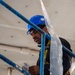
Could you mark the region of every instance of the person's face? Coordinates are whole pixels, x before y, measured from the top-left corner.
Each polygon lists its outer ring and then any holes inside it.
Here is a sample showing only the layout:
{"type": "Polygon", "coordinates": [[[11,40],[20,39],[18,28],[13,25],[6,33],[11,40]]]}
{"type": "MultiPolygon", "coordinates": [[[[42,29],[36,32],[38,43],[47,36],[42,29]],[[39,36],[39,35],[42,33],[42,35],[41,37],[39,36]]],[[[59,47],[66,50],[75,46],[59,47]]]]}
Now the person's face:
{"type": "Polygon", "coordinates": [[[35,42],[38,44],[41,42],[41,33],[33,29],[30,31],[30,34],[35,42]]]}
{"type": "MultiPolygon", "coordinates": [[[[41,42],[41,33],[40,32],[33,29],[31,29],[30,34],[35,42],[38,44],[42,43],[41,42]]],[[[47,28],[45,27],[41,29],[44,30],[46,32],[47,32],[47,28]]]]}

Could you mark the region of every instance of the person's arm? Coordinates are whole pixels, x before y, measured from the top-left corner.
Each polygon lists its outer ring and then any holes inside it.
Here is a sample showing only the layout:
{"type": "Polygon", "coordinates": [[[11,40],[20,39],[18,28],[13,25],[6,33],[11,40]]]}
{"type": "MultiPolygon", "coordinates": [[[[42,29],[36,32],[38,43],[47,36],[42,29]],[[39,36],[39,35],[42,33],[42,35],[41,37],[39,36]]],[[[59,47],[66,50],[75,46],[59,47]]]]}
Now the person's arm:
{"type": "MultiPolygon", "coordinates": [[[[70,69],[72,61],[72,56],[71,56],[66,52],[65,52],[63,48],[63,74],[64,74],[70,69]]],[[[72,51],[70,43],[66,40],[62,38],[60,38],[62,45],[63,45],[71,51],[72,51]]]]}

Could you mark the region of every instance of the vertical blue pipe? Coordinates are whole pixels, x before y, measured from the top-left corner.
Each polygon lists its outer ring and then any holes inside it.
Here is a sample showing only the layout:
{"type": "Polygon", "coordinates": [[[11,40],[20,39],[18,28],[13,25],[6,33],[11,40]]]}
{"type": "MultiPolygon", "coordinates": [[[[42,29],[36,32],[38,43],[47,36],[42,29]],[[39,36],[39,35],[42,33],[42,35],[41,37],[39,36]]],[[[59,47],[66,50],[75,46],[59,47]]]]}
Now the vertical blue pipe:
{"type": "Polygon", "coordinates": [[[40,59],[40,75],[44,75],[44,57],[45,45],[45,34],[42,34],[41,39],[41,46],[40,59]]]}

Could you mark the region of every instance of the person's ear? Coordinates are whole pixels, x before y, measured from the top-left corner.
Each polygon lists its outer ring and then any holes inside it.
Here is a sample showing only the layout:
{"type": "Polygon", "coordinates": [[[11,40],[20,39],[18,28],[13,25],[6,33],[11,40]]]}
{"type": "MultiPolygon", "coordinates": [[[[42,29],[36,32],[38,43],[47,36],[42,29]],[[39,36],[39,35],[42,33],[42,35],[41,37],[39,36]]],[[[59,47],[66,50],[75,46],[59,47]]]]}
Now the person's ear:
{"type": "Polygon", "coordinates": [[[48,32],[46,25],[43,29],[47,34],[48,32]]]}

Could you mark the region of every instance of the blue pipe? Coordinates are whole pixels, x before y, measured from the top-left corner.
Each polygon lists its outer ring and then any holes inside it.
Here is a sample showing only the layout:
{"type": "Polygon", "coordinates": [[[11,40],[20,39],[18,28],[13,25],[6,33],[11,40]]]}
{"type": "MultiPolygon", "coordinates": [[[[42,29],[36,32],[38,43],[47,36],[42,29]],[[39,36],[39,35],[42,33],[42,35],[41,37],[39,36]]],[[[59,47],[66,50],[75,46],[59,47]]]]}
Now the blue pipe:
{"type": "Polygon", "coordinates": [[[1,59],[7,63],[15,68],[22,73],[27,75],[31,75],[29,73],[16,64],[4,56],[0,54],[0,59],[1,59]]]}
{"type": "Polygon", "coordinates": [[[46,38],[45,34],[42,34],[41,40],[42,38],[41,42],[41,46],[40,55],[40,62],[41,60],[40,65],[40,75],[44,75],[44,57],[45,45],[45,38],[46,38]]]}
{"type": "Polygon", "coordinates": [[[64,46],[62,46],[63,50],[71,56],[75,58],[75,54],[70,51],[69,49],[64,46]]]}
{"type": "Polygon", "coordinates": [[[1,3],[2,0],[0,0],[1,3]]]}

